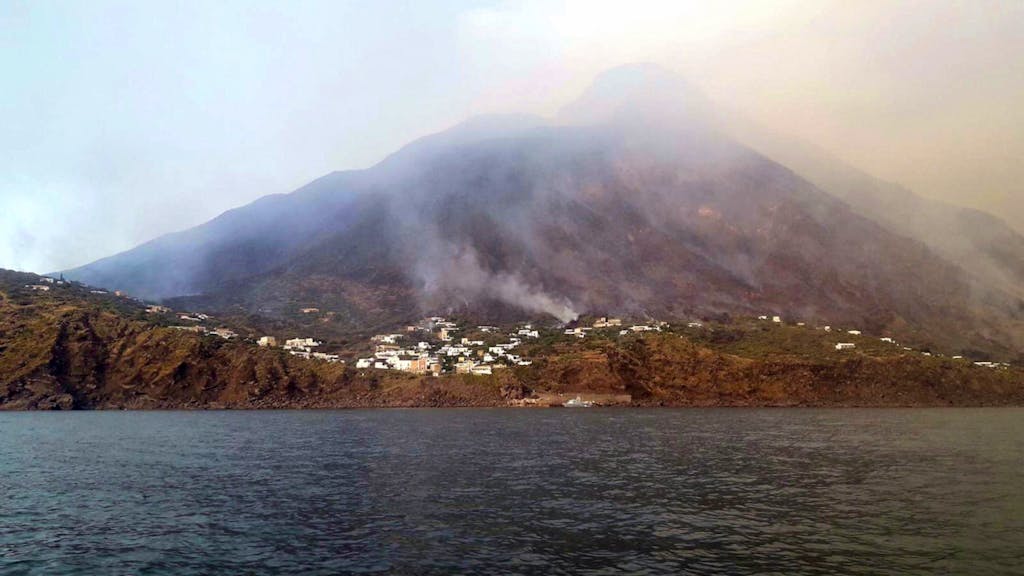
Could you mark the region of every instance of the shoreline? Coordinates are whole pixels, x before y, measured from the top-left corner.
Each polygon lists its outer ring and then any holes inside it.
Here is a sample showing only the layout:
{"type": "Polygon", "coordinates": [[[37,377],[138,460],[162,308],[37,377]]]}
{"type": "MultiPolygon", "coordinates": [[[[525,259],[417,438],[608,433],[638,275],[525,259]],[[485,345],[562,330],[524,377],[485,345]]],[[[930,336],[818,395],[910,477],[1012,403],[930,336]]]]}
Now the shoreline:
{"type": "Polygon", "coordinates": [[[891,410],[903,411],[949,409],[1024,409],[1024,403],[958,404],[877,404],[866,403],[820,404],[695,404],[637,404],[597,405],[586,408],[570,408],[556,405],[548,406],[524,406],[508,404],[460,404],[442,405],[420,404],[348,404],[289,406],[264,406],[242,405],[123,407],[117,406],[105,406],[64,409],[58,408],[14,408],[0,407],[0,413],[61,412],[250,412],[325,411],[418,410],[506,410],[513,411],[564,410],[572,412],[593,410],[600,411],[667,410],[891,410]]]}

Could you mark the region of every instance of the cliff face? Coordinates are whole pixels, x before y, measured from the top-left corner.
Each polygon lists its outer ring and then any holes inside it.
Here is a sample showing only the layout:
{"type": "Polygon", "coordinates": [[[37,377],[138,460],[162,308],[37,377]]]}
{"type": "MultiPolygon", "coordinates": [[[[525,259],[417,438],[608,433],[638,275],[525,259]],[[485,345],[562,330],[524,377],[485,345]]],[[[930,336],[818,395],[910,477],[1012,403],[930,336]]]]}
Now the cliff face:
{"type": "MultiPolygon", "coordinates": [[[[345,365],[299,359],[280,351],[154,325],[134,305],[113,301],[121,308],[112,308],[107,299],[88,300],[86,290],[70,286],[39,295],[19,287],[31,276],[4,272],[0,289],[0,409],[294,408],[321,407],[432,406],[503,406],[528,398],[553,394],[599,394],[643,406],[911,406],[1024,405],[1024,373],[1017,369],[993,370],[951,360],[893,353],[838,357],[777,353],[739,355],[705,345],[681,334],[671,333],[538,345],[531,352],[534,365],[499,370],[491,377],[452,375],[435,378],[385,371],[359,371],[345,365]]],[[[817,350],[813,333],[804,336],[811,344],[806,349],[817,350]]]]}

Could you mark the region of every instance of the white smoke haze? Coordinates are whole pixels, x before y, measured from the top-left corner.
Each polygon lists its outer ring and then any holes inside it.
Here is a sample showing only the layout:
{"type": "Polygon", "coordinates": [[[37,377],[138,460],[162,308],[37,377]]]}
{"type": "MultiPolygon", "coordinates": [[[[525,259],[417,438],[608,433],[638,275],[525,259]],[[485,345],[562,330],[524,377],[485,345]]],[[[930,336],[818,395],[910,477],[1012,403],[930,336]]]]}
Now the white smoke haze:
{"type": "Polygon", "coordinates": [[[506,273],[492,274],[488,278],[486,294],[500,301],[517,306],[528,312],[540,312],[549,314],[564,323],[576,320],[579,316],[567,299],[558,299],[527,285],[517,276],[506,273]]]}
{"type": "Polygon", "coordinates": [[[489,272],[480,265],[476,250],[472,246],[455,244],[436,237],[421,245],[424,251],[417,259],[415,270],[417,278],[422,284],[422,297],[430,303],[443,302],[445,298],[456,298],[465,304],[486,299],[497,301],[520,309],[526,312],[548,314],[565,323],[575,320],[579,314],[568,299],[554,297],[535,287],[529,285],[513,272],[489,272]]]}

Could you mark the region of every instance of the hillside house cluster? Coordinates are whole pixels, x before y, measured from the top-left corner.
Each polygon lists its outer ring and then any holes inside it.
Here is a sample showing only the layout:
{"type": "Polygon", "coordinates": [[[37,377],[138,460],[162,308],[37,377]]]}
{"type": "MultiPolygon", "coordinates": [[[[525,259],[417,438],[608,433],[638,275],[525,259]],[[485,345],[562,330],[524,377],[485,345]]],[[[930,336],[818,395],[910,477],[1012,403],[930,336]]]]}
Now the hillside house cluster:
{"type": "Polygon", "coordinates": [[[67,284],[62,275],[60,280],[44,276],[39,276],[36,280],[36,284],[25,285],[25,287],[34,291],[41,291],[45,292],[50,290],[50,286],[67,284]]]}
{"type": "MultiPolygon", "coordinates": [[[[289,352],[289,354],[306,359],[316,359],[331,362],[341,362],[339,355],[326,353],[317,351],[314,349],[324,344],[312,338],[306,338],[295,338],[286,340],[283,349],[289,352]]],[[[268,339],[266,344],[260,344],[266,346],[273,346],[269,343],[273,337],[263,337],[268,339]]],[[[272,340],[276,343],[276,339],[272,340]]]]}
{"type": "Polygon", "coordinates": [[[225,327],[221,327],[209,329],[200,325],[192,325],[188,326],[173,326],[169,327],[176,330],[193,332],[195,333],[216,336],[226,340],[231,340],[237,338],[237,334],[233,331],[225,327]]]}
{"type": "Polygon", "coordinates": [[[63,285],[67,284],[62,275],[60,280],[45,276],[37,276],[35,284],[29,284],[25,285],[25,288],[33,291],[44,292],[49,292],[52,286],[57,285],[63,285]]]}
{"type": "Polygon", "coordinates": [[[236,338],[237,334],[233,331],[225,327],[221,327],[210,330],[207,330],[207,334],[214,335],[220,337],[224,339],[229,340],[236,338]]]}
{"type": "MultiPolygon", "coordinates": [[[[416,329],[434,334],[441,345],[436,345],[408,334],[381,334],[370,339],[375,344],[373,357],[357,359],[356,368],[363,369],[395,370],[419,374],[430,373],[437,376],[444,372],[453,371],[457,373],[479,375],[490,375],[495,370],[511,365],[527,366],[533,363],[512,352],[526,338],[539,338],[539,333],[528,324],[507,335],[509,341],[489,346],[482,340],[472,340],[464,336],[455,344],[455,333],[460,330],[459,326],[440,317],[425,318],[416,329]]],[[[500,329],[493,326],[478,326],[476,330],[495,335],[500,329]]]]}
{"type": "Polygon", "coordinates": [[[989,368],[994,369],[1009,369],[1011,364],[1005,363],[985,361],[979,361],[972,363],[976,366],[989,368]]]}
{"type": "MultiPolygon", "coordinates": [[[[321,360],[329,362],[343,362],[338,354],[325,353],[315,350],[324,343],[312,338],[307,337],[305,338],[297,338],[287,339],[281,349],[286,351],[291,355],[306,359],[312,359],[321,360]]],[[[267,335],[259,338],[256,343],[261,347],[276,347],[278,344],[277,337],[267,335]]]]}
{"type": "MultiPolygon", "coordinates": [[[[929,352],[930,351],[918,351],[910,346],[903,345],[891,336],[877,337],[880,342],[901,348],[904,352],[915,352],[926,357],[946,357],[942,354],[929,352]]],[[[828,325],[818,327],[815,329],[829,333],[836,332],[858,337],[864,336],[863,331],[858,329],[851,329],[845,330],[841,328],[834,328],[828,325]]],[[[975,366],[991,368],[1009,368],[1010,364],[994,362],[972,362],[975,366]]],[[[839,342],[834,345],[836,351],[840,351],[857,349],[857,343],[853,342],[839,342]]],[[[953,360],[968,361],[963,355],[956,355],[949,357],[953,360]]],[[[765,321],[770,320],[768,316],[763,315],[758,317],[760,320],[765,321]]],[[[802,322],[797,322],[796,326],[803,327],[807,325],[802,322]]]]}
{"type": "MultiPolygon", "coordinates": [[[[568,336],[572,336],[581,339],[586,338],[588,334],[594,330],[601,330],[611,328],[621,328],[623,324],[621,319],[615,318],[600,317],[590,326],[583,326],[563,329],[563,335],[568,336]]],[[[651,325],[633,325],[618,331],[619,336],[624,336],[632,333],[652,331],[660,331],[669,324],[659,321],[651,325]]]]}
{"type": "Polygon", "coordinates": [[[657,332],[661,332],[663,328],[669,325],[665,322],[659,321],[649,325],[635,325],[631,326],[627,329],[620,330],[619,335],[624,336],[633,333],[650,332],[652,331],[657,332]]]}

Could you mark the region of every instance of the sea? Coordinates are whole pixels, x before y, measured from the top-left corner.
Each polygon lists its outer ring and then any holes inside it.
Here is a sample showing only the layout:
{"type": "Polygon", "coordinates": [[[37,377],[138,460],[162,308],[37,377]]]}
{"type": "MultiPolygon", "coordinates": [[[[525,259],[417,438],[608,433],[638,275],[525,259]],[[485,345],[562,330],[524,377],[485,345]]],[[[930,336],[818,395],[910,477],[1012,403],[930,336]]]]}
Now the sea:
{"type": "Polygon", "coordinates": [[[0,413],[0,574],[190,575],[195,574],[929,574],[1024,574],[1024,410],[1020,409],[389,409],[385,410],[0,413]]]}

